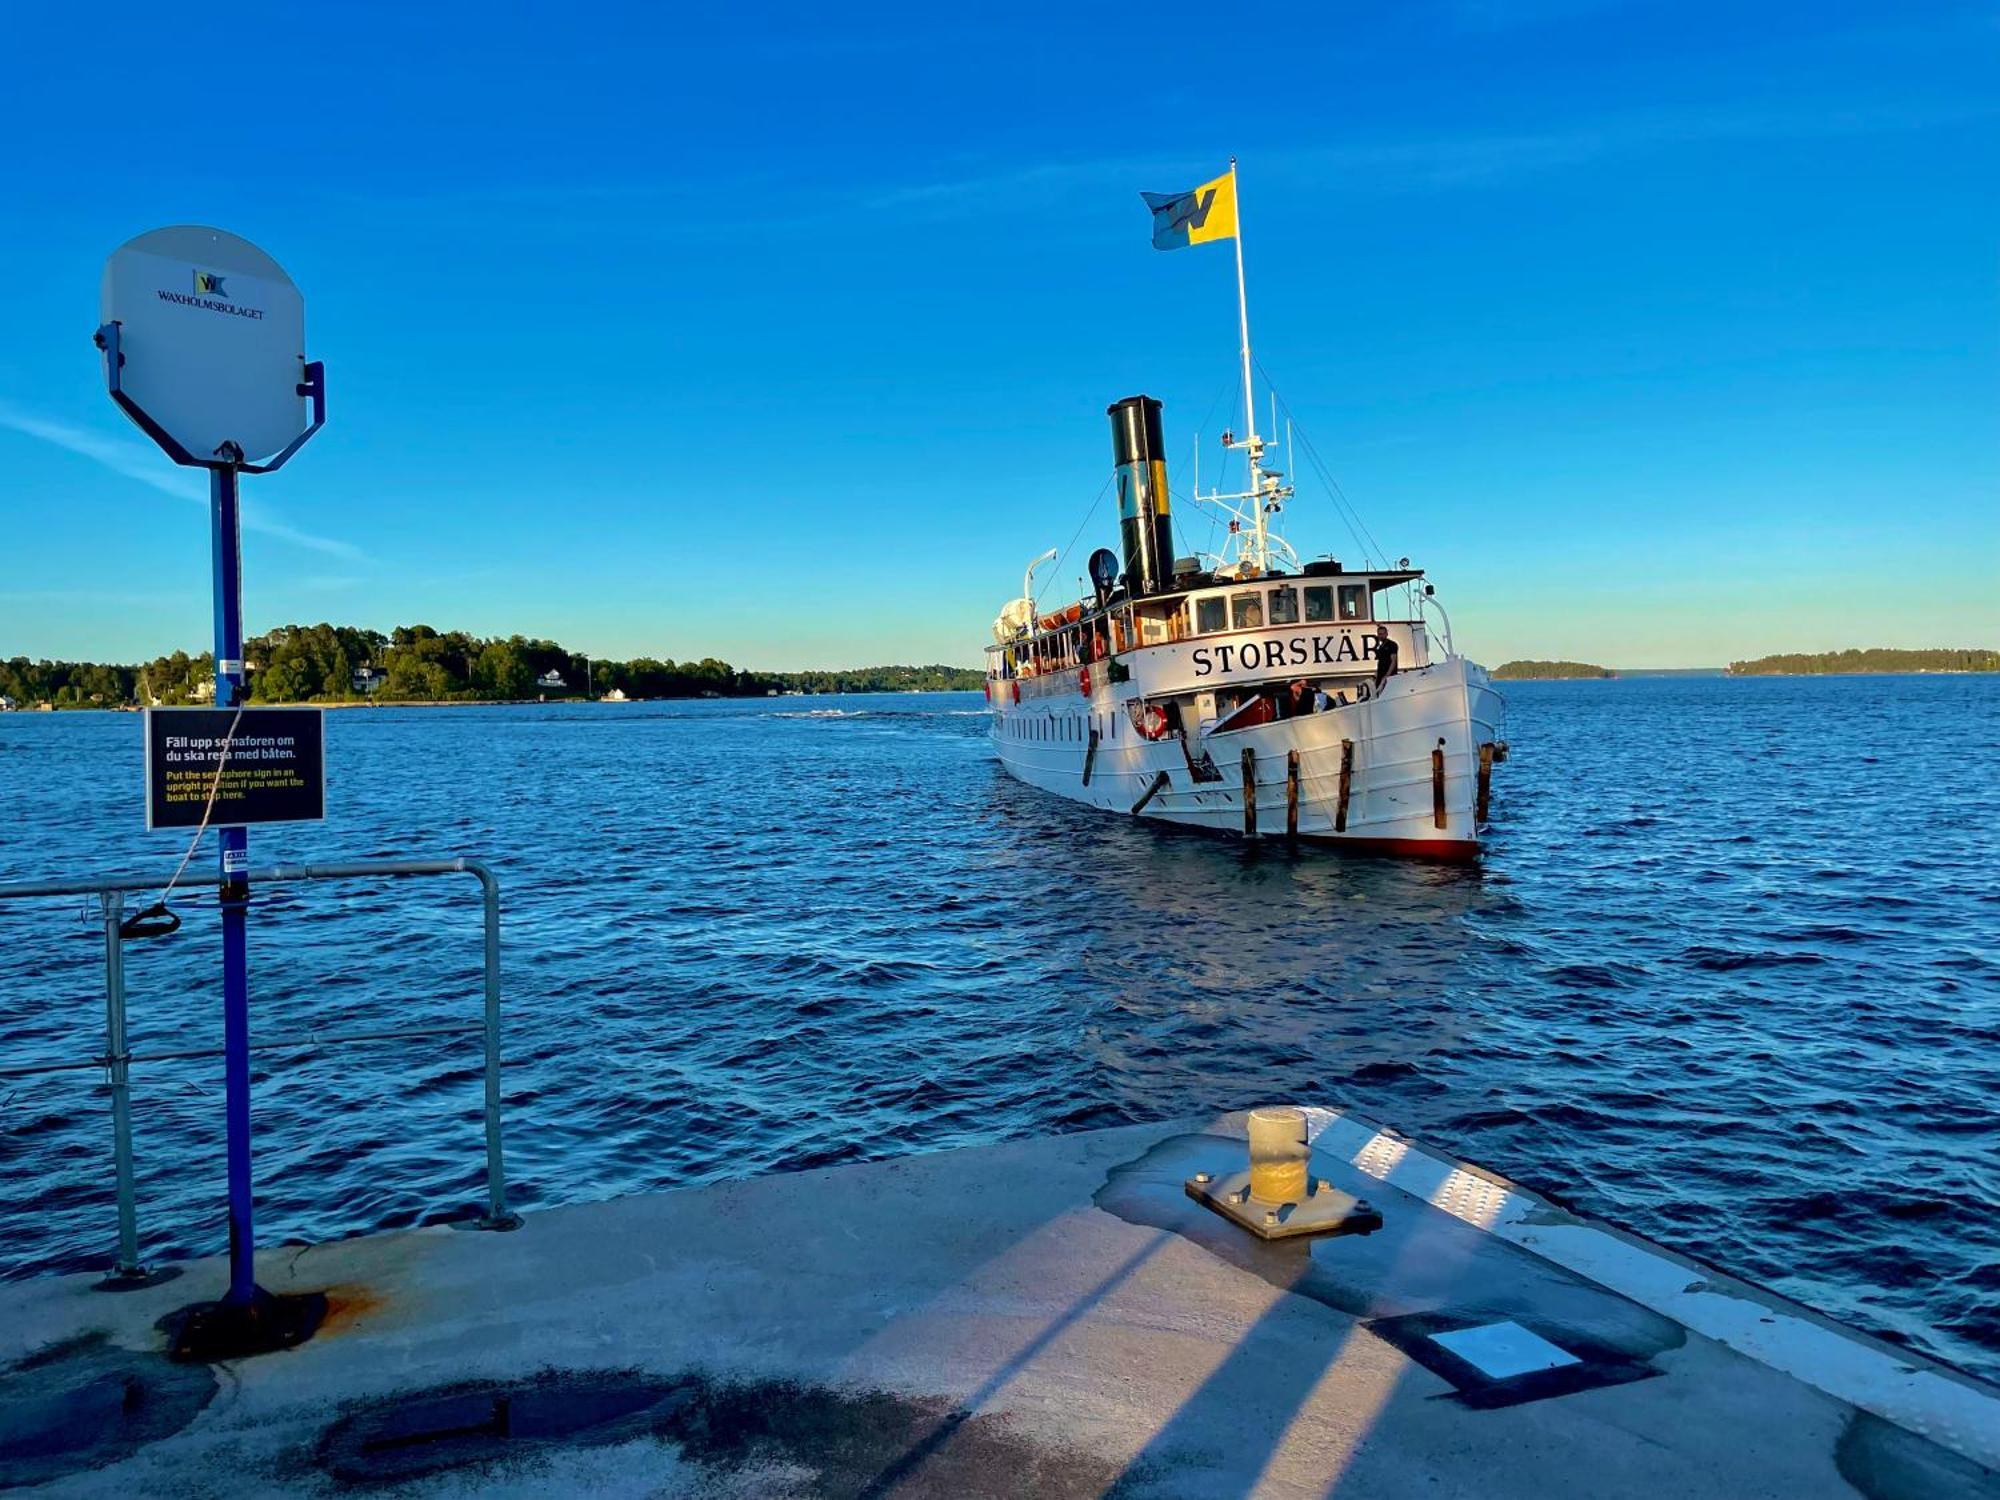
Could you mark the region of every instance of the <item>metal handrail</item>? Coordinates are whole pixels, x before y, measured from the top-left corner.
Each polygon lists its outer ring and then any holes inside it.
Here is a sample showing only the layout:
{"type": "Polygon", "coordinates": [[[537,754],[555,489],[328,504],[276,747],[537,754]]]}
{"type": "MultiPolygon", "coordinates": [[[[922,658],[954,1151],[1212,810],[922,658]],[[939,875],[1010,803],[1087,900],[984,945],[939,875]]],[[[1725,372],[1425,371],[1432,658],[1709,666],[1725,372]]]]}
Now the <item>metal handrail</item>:
{"type": "MultiPolygon", "coordinates": [[[[165,883],[156,875],[128,875],[64,881],[0,884],[0,901],[90,895],[98,897],[105,930],[106,1013],[104,1054],[96,1058],[0,1067],[0,1078],[103,1066],[111,1095],[118,1218],[118,1256],[106,1284],[142,1283],[149,1275],[139,1260],[129,1081],[129,1065],[223,1055],[219,1047],[132,1055],[128,1047],[122,925],[127,892],[157,890],[165,883]]],[[[457,858],[446,860],[366,861],[269,867],[248,873],[252,883],[414,877],[453,874],[472,874],[482,886],[484,945],[483,1019],[449,1026],[326,1035],[311,1032],[252,1043],[253,1050],[306,1050],[351,1043],[438,1036],[484,1031],[484,1115],[489,1203],[477,1227],[498,1230],[516,1228],[520,1221],[506,1206],[501,1130],[499,1016],[500,994],[499,889],[492,871],[479,860],[457,858]]]]}

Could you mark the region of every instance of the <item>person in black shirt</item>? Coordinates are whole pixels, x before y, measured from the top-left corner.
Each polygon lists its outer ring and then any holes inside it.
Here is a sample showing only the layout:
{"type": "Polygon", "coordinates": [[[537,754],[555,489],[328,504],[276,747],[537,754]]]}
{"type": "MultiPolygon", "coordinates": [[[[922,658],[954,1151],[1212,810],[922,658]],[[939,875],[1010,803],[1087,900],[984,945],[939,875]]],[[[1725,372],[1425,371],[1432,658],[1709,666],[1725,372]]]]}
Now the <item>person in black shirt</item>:
{"type": "Polygon", "coordinates": [[[1398,647],[1390,637],[1386,625],[1378,625],[1376,641],[1373,695],[1379,697],[1388,680],[1397,670],[1398,647]]]}

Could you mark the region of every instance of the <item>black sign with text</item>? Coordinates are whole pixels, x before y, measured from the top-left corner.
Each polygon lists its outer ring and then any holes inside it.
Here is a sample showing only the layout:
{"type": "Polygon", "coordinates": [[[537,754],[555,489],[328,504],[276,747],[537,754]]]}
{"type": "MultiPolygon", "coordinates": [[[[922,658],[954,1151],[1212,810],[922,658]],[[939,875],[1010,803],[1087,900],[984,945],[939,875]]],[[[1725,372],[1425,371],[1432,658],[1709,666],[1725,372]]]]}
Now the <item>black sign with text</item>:
{"type": "Polygon", "coordinates": [[[234,709],[148,709],[145,713],[145,775],[148,829],[199,827],[213,795],[209,826],[220,827],[325,819],[324,720],[320,709],[244,708],[239,716],[234,709]]]}

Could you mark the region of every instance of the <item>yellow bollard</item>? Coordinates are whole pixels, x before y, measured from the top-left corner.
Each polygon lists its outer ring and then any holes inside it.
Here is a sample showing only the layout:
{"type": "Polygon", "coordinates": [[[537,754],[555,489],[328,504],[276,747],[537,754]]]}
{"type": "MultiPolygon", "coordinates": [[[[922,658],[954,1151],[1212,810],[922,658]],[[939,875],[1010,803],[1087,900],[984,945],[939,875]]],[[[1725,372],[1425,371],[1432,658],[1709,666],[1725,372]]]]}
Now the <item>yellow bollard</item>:
{"type": "Polygon", "coordinates": [[[1252,1197],[1264,1203],[1280,1204],[1304,1200],[1307,1188],[1309,1152],[1305,1111],[1295,1107],[1268,1107],[1251,1110],[1248,1121],[1250,1172],[1249,1190],[1252,1197]]]}

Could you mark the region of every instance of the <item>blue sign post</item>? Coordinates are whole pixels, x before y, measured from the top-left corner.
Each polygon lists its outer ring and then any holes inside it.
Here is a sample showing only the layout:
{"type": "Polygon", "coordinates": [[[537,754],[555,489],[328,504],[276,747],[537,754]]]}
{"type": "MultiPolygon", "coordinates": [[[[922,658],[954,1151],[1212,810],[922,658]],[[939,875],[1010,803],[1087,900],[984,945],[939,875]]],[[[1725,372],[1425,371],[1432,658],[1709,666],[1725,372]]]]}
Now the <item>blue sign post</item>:
{"type": "MultiPolygon", "coordinates": [[[[177,463],[207,469],[210,475],[214,608],[214,705],[219,710],[240,709],[248,698],[241,615],[239,476],[278,469],[324,423],[324,368],[303,359],[303,298],[279,265],[251,243],[214,229],[181,226],[148,232],[119,248],[105,266],[98,345],[104,351],[107,383],[112,399],[177,463]]],[[[186,1360],[237,1357],[294,1345],[311,1335],[324,1312],[324,1297],[275,1297],[256,1284],[251,1135],[247,830],[239,825],[219,827],[219,903],[222,930],[229,1283],[222,1300],[184,1309],[175,1334],[173,1356],[186,1360]]],[[[205,833],[226,770],[233,727],[222,745],[196,841],[205,833]]]]}
{"type": "MultiPolygon", "coordinates": [[[[257,1300],[254,1266],[254,1206],[252,1189],[247,944],[247,830],[239,826],[219,829],[219,901],[223,943],[224,1029],[230,1285],[224,1301],[245,1308],[257,1300]]],[[[247,697],[242,642],[239,492],[238,475],[233,465],[210,470],[213,547],[214,625],[214,702],[218,708],[235,708],[247,697]]]]}

